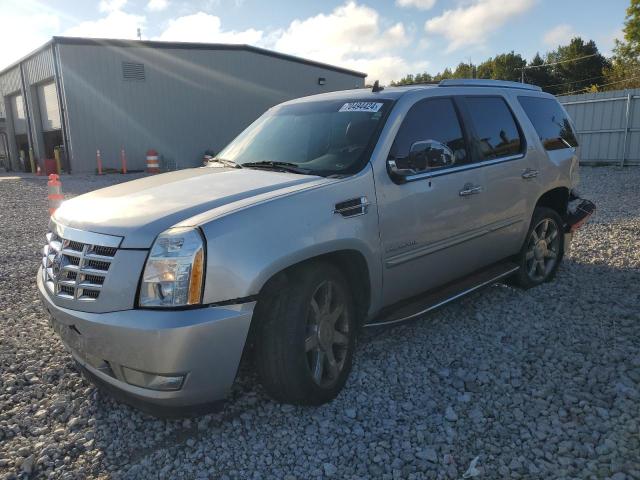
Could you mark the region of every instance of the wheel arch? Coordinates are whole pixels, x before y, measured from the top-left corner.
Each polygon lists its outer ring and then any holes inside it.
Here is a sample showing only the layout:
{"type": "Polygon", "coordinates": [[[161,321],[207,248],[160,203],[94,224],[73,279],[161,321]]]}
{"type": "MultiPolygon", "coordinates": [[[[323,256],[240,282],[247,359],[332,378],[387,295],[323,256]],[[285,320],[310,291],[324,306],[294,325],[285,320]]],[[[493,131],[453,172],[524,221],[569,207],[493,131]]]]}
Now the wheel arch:
{"type": "Polygon", "coordinates": [[[565,186],[559,186],[551,189],[542,194],[536,202],[535,207],[547,207],[557,212],[563,220],[566,218],[568,204],[570,196],[570,189],[565,186]]]}
{"type": "Polygon", "coordinates": [[[335,266],[345,277],[352,292],[357,317],[360,323],[364,322],[368,315],[372,299],[372,274],[365,255],[357,249],[347,248],[331,251],[307,257],[280,269],[276,272],[271,274],[264,282],[258,295],[258,303],[261,296],[269,292],[285,287],[288,280],[288,274],[295,269],[305,268],[316,262],[324,262],[335,266]]]}

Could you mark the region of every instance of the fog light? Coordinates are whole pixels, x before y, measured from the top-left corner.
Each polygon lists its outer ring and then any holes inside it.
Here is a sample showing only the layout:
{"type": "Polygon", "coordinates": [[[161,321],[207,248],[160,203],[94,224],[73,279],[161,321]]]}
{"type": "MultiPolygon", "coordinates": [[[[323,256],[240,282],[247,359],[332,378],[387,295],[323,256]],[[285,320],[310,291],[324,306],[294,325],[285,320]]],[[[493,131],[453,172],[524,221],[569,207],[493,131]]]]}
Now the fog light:
{"type": "Polygon", "coordinates": [[[154,390],[165,391],[172,391],[179,390],[183,384],[184,376],[167,376],[144,372],[128,368],[123,366],[122,371],[126,382],[132,385],[154,390]]]}

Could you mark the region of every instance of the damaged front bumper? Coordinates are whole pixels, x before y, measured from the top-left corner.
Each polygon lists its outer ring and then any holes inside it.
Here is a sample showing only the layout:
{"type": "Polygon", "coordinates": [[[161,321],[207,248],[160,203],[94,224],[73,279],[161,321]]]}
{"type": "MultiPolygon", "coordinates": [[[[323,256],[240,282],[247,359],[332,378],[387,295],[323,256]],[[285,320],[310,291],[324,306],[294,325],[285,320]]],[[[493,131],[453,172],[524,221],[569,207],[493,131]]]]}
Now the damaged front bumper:
{"type": "Polygon", "coordinates": [[[45,307],[51,317],[51,325],[73,357],[92,381],[108,390],[117,398],[155,415],[163,416],[186,415],[207,411],[226,397],[234,381],[249,329],[255,302],[231,305],[179,310],[150,310],[138,309],[101,313],[93,313],[73,310],[56,305],[48,290],[43,284],[41,271],[37,277],[38,291],[45,307]]]}

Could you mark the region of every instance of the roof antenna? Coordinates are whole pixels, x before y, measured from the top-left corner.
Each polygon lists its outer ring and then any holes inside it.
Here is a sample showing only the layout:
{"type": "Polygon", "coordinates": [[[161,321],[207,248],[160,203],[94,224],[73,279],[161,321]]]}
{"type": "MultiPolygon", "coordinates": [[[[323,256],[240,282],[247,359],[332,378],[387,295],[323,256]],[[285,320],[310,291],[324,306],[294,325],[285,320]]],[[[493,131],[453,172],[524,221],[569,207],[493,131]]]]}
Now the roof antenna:
{"type": "Polygon", "coordinates": [[[373,85],[372,90],[373,93],[376,93],[381,91],[384,90],[384,87],[381,87],[378,80],[376,80],[373,85]]]}

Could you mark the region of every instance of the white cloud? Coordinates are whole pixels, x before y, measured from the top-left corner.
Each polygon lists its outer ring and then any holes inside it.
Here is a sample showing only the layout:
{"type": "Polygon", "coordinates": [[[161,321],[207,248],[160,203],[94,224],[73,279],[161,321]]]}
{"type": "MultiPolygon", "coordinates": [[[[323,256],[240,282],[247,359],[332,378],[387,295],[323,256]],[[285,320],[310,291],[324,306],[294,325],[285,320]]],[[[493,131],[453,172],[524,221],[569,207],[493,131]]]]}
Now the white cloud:
{"type": "Polygon", "coordinates": [[[535,0],[474,0],[473,2],[454,9],[444,11],[441,15],[427,20],[424,27],[427,32],[444,36],[450,42],[446,51],[450,52],[471,45],[483,45],[491,34],[502,27],[506,22],[530,9],[534,4],[535,0]]]}
{"type": "Polygon", "coordinates": [[[410,44],[410,38],[402,22],[387,26],[374,9],[351,1],[336,8],[329,14],[321,14],[302,20],[296,19],[284,30],[278,33],[271,46],[279,51],[323,62],[363,71],[369,74],[369,81],[377,79],[384,83],[422,67],[425,63],[411,64],[402,59],[399,52],[410,44]]]}
{"type": "Polygon", "coordinates": [[[2,27],[0,27],[0,69],[12,64],[39,47],[53,36],[58,33],[64,15],[53,7],[35,0],[0,0],[0,19],[2,19],[2,27]]]}
{"type": "Polygon", "coordinates": [[[159,12],[164,10],[168,8],[169,4],[169,0],[149,0],[149,1],[147,5],[147,10],[155,12],[159,12]]]}
{"type": "Polygon", "coordinates": [[[560,24],[544,33],[543,40],[546,45],[550,47],[556,47],[560,45],[568,43],[572,38],[578,35],[575,31],[571,25],[565,24],[560,24]]]}
{"type": "Polygon", "coordinates": [[[259,44],[263,37],[263,32],[255,29],[249,29],[241,31],[224,31],[221,27],[221,21],[219,17],[202,12],[194,14],[180,17],[169,21],[167,28],[156,38],[159,40],[203,42],[211,42],[249,44],[259,44]]]}
{"type": "Polygon", "coordinates": [[[417,8],[421,10],[428,10],[434,7],[437,0],[396,0],[396,5],[403,7],[413,7],[417,8]]]}
{"type": "Polygon", "coordinates": [[[143,28],[146,22],[146,17],[139,15],[131,14],[117,10],[111,12],[105,17],[95,20],[81,22],[77,25],[65,31],[63,35],[100,38],[137,39],[137,28],[143,28]]]}
{"type": "Polygon", "coordinates": [[[101,0],[99,4],[99,12],[112,12],[120,10],[124,7],[128,0],[101,0]]]}

